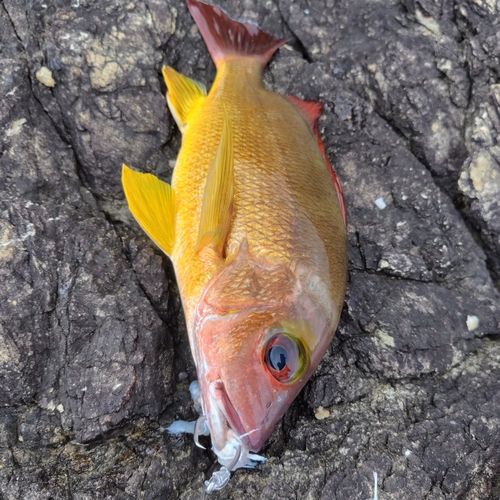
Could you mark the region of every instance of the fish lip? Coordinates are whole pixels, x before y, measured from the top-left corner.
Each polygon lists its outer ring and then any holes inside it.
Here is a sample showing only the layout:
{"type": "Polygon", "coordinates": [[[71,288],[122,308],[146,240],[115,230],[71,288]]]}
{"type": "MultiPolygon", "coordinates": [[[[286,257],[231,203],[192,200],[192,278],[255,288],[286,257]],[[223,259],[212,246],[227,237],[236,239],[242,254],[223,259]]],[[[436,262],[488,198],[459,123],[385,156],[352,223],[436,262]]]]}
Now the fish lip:
{"type": "Polygon", "coordinates": [[[211,410],[209,417],[211,423],[212,445],[216,453],[220,452],[225,446],[229,439],[238,441],[246,451],[258,452],[261,449],[265,439],[261,432],[261,428],[259,427],[247,431],[240,418],[228,395],[223,381],[219,379],[209,383],[210,404],[211,410]]]}
{"type": "Polygon", "coordinates": [[[211,402],[212,410],[215,410],[216,414],[215,419],[209,419],[217,421],[216,428],[211,429],[212,437],[212,442],[216,450],[221,446],[224,447],[227,440],[227,435],[232,434],[242,444],[245,449],[256,451],[261,448],[260,438],[258,443],[252,441],[255,434],[259,429],[253,429],[247,432],[239,416],[228,395],[222,380],[218,379],[209,383],[209,391],[211,402]],[[220,417],[223,417],[225,421],[221,426],[220,417]],[[224,444],[219,441],[221,438],[224,444]]]}

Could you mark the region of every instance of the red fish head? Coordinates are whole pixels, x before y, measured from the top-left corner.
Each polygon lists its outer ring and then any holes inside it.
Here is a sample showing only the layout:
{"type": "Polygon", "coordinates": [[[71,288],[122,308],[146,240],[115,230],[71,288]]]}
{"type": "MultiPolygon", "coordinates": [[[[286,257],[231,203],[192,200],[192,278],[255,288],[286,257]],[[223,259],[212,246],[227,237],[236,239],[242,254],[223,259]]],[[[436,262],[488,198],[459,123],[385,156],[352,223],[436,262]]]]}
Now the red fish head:
{"type": "MultiPolygon", "coordinates": [[[[212,280],[198,305],[194,327],[196,359],[203,409],[210,431],[214,450],[226,466],[235,454],[234,448],[240,446],[243,451],[238,467],[243,466],[248,459],[247,451],[257,452],[272,432],[275,426],[316,368],[332,337],[339,315],[339,307],[325,308],[326,299],[317,300],[310,286],[305,285],[307,273],[252,259],[245,250],[247,259],[240,255],[212,280]]],[[[328,285],[322,292],[328,293],[328,285]]]]}

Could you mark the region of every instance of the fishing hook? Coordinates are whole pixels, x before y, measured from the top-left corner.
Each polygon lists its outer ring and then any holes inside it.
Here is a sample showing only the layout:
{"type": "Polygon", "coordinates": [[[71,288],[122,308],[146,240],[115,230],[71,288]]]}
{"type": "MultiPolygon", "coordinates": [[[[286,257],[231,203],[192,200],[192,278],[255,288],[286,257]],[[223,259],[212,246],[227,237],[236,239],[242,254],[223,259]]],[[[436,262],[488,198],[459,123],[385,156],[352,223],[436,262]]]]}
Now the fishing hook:
{"type": "Polygon", "coordinates": [[[206,417],[205,415],[201,415],[196,421],[194,431],[194,442],[196,446],[200,448],[205,450],[206,449],[199,441],[200,427],[202,423],[206,421],[206,417]]]}
{"type": "Polygon", "coordinates": [[[235,450],[235,454],[233,459],[229,466],[226,468],[230,471],[234,470],[233,469],[237,464],[241,458],[243,452],[241,444],[238,443],[237,447],[235,450]]]}

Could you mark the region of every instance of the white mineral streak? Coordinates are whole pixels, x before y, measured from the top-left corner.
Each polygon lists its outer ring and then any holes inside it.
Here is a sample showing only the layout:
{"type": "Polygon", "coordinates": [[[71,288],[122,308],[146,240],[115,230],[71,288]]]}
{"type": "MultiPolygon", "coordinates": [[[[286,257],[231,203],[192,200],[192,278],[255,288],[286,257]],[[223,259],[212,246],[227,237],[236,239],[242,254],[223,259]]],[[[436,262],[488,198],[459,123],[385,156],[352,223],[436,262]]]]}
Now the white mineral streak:
{"type": "Polygon", "coordinates": [[[9,129],[7,129],[5,133],[7,137],[11,137],[16,136],[21,132],[22,128],[22,127],[26,122],[27,121],[25,118],[21,118],[21,119],[14,121],[9,129]]]}
{"type": "Polygon", "coordinates": [[[462,172],[458,183],[462,192],[471,198],[475,198],[480,202],[481,212],[485,220],[489,222],[496,216],[496,212],[495,208],[500,198],[500,167],[491,154],[487,150],[483,149],[474,154],[468,166],[462,172]]]}
{"type": "Polygon", "coordinates": [[[415,17],[418,23],[419,23],[426,28],[431,32],[436,35],[440,35],[442,34],[439,23],[432,17],[424,14],[417,8],[415,11],[415,17]]]}
{"type": "Polygon", "coordinates": [[[0,247],[3,247],[8,246],[15,243],[21,242],[25,240],[29,237],[35,235],[35,231],[34,226],[32,223],[28,223],[26,227],[26,233],[21,236],[17,238],[10,239],[6,241],[0,242],[0,247]]]}

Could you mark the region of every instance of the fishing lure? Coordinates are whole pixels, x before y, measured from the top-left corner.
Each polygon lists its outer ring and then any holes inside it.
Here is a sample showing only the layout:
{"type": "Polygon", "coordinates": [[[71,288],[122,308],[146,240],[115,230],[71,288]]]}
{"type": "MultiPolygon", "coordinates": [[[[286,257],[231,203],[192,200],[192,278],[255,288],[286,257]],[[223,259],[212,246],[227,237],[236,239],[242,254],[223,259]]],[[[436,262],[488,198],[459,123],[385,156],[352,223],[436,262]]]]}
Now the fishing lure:
{"type": "Polygon", "coordinates": [[[149,174],[137,173],[123,165],[123,186],[131,212],[148,235],[172,259],[182,299],[192,353],[197,370],[199,398],[202,414],[196,424],[174,424],[171,431],[193,431],[197,445],[199,434],[209,431],[214,451],[227,473],[207,486],[207,490],[228,481],[229,471],[265,460],[257,454],[280,419],[315,370],[335,332],[343,304],[346,282],[346,220],[341,185],[327,158],[318,131],[317,121],[323,107],[320,103],[279,95],[264,88],[261,73],[274,52],[287,41],[274,37],[250,23],[232,20],[219,8],[194,0],[186,1],[216,65],[218,73],[208,94],[204,85],[176,72],[172,67],[164,68],[168,106],[182,133],[182,143],[170,186],[149,174]]]}

